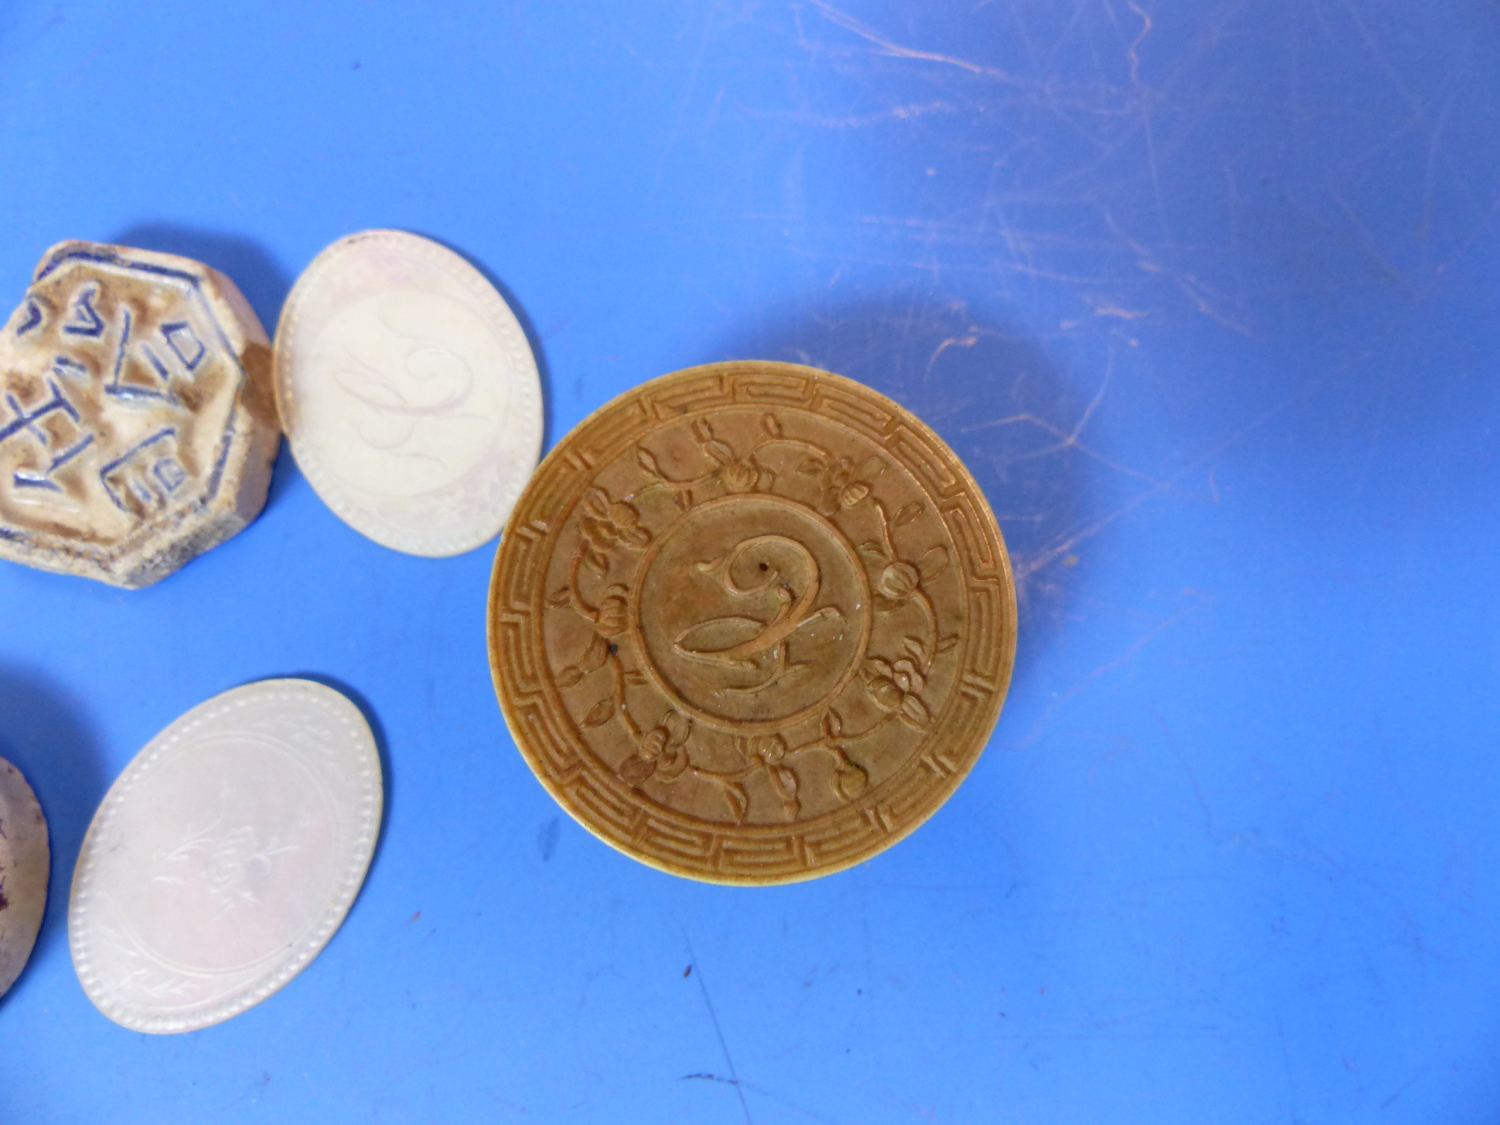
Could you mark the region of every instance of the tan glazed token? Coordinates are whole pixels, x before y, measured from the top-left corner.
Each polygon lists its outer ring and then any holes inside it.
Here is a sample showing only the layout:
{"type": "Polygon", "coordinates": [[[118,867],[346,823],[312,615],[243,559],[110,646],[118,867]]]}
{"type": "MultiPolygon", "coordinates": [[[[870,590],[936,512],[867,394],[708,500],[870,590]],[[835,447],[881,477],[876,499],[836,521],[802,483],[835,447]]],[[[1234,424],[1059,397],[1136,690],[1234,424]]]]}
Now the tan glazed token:
{"type": "Polygon", "coordinates": [[[712,882],[766,884],[816,878],[865,860],[912,832],[948,798],[975,763],[997,719],[1011,673],[1016,635],[1015,591],[1001,535],[983,494],[953,452],[910,411],[854,381],[804,366],[748,360],[687,369],[644,384],[587,418],[546,458],[518,502],[498,551],[490,593],[489,644],[495,684],[510,730],[531,766],[555,798],[588,829],[626,854],[669,872],[712,882]]]}

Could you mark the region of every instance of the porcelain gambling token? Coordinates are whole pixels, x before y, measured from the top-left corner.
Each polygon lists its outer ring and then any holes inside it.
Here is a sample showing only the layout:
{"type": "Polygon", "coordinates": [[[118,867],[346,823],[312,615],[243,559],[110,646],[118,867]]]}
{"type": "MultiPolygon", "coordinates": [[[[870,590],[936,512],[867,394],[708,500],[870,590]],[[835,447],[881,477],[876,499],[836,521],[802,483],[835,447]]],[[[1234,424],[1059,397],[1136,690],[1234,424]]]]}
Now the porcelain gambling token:
{"type": "Polygon", "coordinates": [[[45,253],[23,300],[0,334],[0,557],[131,588],[148,586],[247,526],[264,505],[280,433],[270,385],[270,352],[266,335],[250,306],[228,278],[189,258],[75,240],[58,244],[45,253]]]}
{"type": "Polygon", "coordinates": [[[489,606],[491,664],[502,709],[521,751],[553,796],[592,832],[629,855],[670,872],[720,883],[775,883],[817,877],[866,859],[913,831],[951,794],[978,759],[997,718],[1010,677],[1016,634],[1015,592],[1001,535],[981,490],[951,450],[911,412],[859,383],[804,366],[746,361],[691,368],[642,385],[587,418],[547,457],[518,503],[496,556],[489,606]]]}

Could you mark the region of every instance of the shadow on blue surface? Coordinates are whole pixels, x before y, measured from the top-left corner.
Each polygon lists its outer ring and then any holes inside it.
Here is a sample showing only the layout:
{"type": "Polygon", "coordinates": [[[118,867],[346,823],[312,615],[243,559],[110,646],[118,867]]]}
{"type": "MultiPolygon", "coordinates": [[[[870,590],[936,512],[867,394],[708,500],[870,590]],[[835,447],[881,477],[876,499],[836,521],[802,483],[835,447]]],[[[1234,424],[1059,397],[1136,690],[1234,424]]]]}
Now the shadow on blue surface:
{"type": "Polygon", "coordinates": [[[1085,468],[1079,446],[1064,420],[1086,416],[1088,407],[1032,340],[997,319],[979,314],[963,299],[900,286],[866,293],[861,297],[807,297],[774,309],[723,347],[723,358],[759,358],[807,364],[853,378],[904,404],[921,404],[920,414],[959,455],[987,496],[1000,523],[1016,576],[1020,615],[1016,675],[1019,680],[1063,622],[1076,591],[1077,576],[1065,562],[1076,529],[1095,519],[1103,501],[1085,468]]]}
{"type": "Polygon", "coordinates": [[[300,476],[289,442],[283,440],[278,448],[277,456],[273,463],[272,475],[268,488],[267,498],[263,513],[273,510],[279,503],[287,491],[300,476]]]}
{"type": "MultiPolygon", "coordinates": [[[[34,791],[47,819],[51,854],[48,907],[36,944],[38,952],[54,942],[66,943],[66,923],[70,883],[82,839],[107,786],[97,736],[80,701],[42,674],[12,665],[0,664],[0,754],[20,770],[34,791]]],[[[30,970],[30,966],[17,981],[17,989],[30,970]]]]}

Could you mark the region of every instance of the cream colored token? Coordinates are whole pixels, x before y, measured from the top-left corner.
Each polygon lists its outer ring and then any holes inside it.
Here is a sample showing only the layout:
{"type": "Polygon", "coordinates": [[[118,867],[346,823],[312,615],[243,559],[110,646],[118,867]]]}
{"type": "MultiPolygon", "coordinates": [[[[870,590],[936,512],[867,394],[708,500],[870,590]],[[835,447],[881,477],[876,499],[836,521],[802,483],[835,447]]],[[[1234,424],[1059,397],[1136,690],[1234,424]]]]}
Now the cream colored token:
{"type": "Polygon", "coordinates": [[[497,290],[462,257],[427,239],[399,231],[375,230],[348,236],[322,251],[296,283],[282,313],[275,344],[276,392],[281,417],[299,466],[320,496],[346,523],[380,544],[411,554],[443,557],[471,550],[498,534],[539,457],[542,434],[541,388],[536,363],[519,322],[497,290]]]}
{"type": "Polygon", "coordinates": [[[355,706],[334,690],[306,680],[288,679],[255,683],[224,693],[189,711],[151,741],[117,779],[93,819],[74,872],[68,928],[74,964],[87,995],[107,1017],[132,1030],[157,1033],[188,1031],[221,1022],[253,1006],[287,983],[317,955],[341,923],[361,887],[374,847],[383,803],[380,764],[370,729],[355,706]]]}
{"type": "Polygon", "coordinates": [[[7,761],[0,759],[0,995],[4,994],[19,976],[31,953],[44,914],[50,865],[47,824],[41,809],[30,787],[19,771],[7,761]]]}

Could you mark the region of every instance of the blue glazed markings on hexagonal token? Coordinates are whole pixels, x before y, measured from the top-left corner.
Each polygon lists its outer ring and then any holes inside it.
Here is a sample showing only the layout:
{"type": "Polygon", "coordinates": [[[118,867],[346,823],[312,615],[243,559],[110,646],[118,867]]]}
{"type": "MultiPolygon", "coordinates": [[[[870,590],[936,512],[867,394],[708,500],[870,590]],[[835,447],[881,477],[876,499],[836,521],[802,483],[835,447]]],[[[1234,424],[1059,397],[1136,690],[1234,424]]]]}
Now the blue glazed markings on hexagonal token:
{"type": "MultiPolygon", "coordinates": [[[[172,378],[197,376],[217,342],[238,374],[234,394],[245,384],[246,373],[195,274],[107,252],[74,247],[54,255],[34,276],[38,283],[75,261],[138,275],[154,275],[180,291],[202,314],[163,323],[148,342],[140,336],[129,308],[122,308],[117,322],[119,335],[107,376],[96,390],[124,404],[154,402],[182,406],[171,388],[172,378]],[[122,381],[132,356],[137,362],[135,382],[122,381]]],[[[24,407],[14,394],[5,394],[10,419],[0,418],[0,444],[20,438],[40,443],[45,466],[13,471],[11,481],[14,488],[62,493],[54,474],[97,443],[79,411],[62,388],[70,382],[90,384],[95,376],[89,364],[61,353],[52,358],[52,378],[47,381],[50,398],[24,407]]],[[[140,517],[184,496],[191,477],[177,454],[180,425],[169,425],[158,429],[96,470],[113,506],[140,517]]],[[[60,329],[70,337],[98,340],[110,333],[112,316],[100,310],[106,282],[89,278],[67,303],[67,319],[60,329]]],[[[198,509],[212,502],[221,487],[237,419],[232,411],[217,441],[217,452],[191,503],[198,509]]],[[[19,338],[44,326],[48,315],[47,302],[29,297],[15,335],[19,338]]],[[[0,532],[9,541],[36,541],[35,532],[6,526],[0,532]]],[[[67,550],[91,555],[96,552],[80,545],[67,550]]]]}

